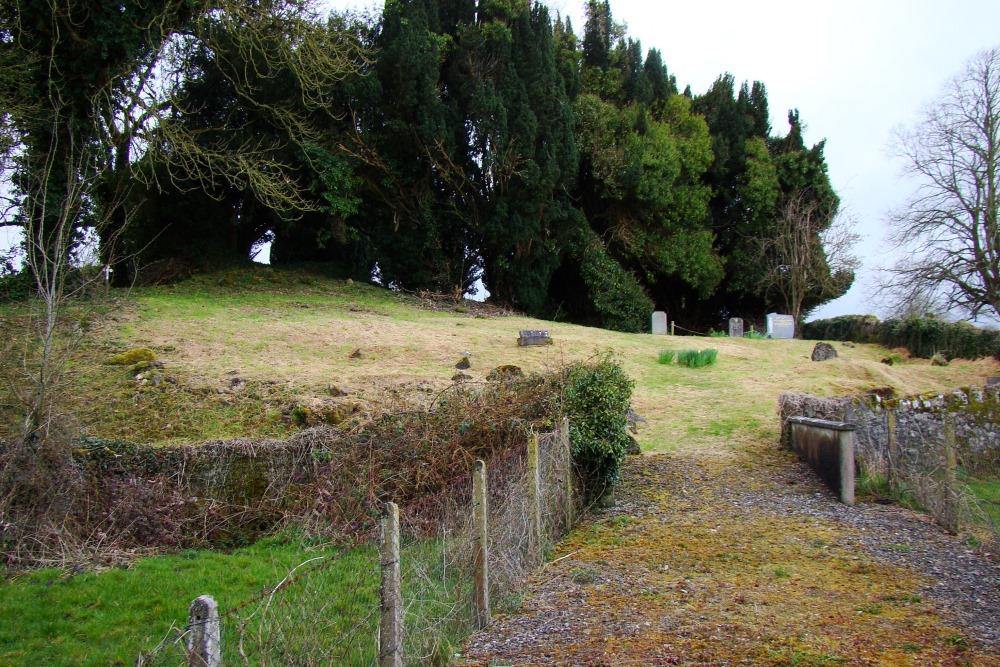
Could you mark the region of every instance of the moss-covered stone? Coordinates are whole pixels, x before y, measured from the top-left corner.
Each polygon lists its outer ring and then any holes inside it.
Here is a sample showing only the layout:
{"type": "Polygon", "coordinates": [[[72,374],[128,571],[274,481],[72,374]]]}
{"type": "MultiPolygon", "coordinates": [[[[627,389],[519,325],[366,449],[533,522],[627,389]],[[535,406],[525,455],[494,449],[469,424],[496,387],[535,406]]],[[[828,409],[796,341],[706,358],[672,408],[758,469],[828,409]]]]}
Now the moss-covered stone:
{"type": "Polygon", "coordinates": [[[134,348],[109,358],[105,363],[111,365],[133,366],[141,362],[153,362],[157,358],[155,352],[149,348],[134,348]]]}

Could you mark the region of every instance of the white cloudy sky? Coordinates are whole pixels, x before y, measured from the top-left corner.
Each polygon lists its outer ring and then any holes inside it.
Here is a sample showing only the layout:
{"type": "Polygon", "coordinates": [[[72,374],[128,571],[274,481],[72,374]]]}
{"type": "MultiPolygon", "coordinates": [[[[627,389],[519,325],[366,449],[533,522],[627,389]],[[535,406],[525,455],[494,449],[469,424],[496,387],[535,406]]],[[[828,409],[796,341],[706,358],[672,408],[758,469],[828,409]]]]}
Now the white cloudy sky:
{"type": "MultiPolygon", "coordinates": [[[[898,178],[901,165],[889,156],[888,145],[893,127],[912,122],[920,108],[978,51],[1000,44],[1000,0],[836,0],[714,0],[710,2],[669,2],[645,0],[610,0],[614,18],[627,24],[630,35],[641,40],[645,48],[658,47],[681,88],[690,84],[694,93],[703,93],[722,72],[731,72],[738,82],[760,80],[768,87],[773,128],[784,133],[788,108],[797,107],[806,126],[805,140],[810,144],[827,139],[826,154],[833,183],[865,238],[860,249],[865,264],[857,285],[846,296],[814,313],[819,316],[873,311],[865,289],[874,267],[885,262],[882,224],[886,211],[904,200],[911,187],[898,178]]],[[[584,0],[550,0],[549,7],[571,17],[577,34],[582,34],[584,0]]],[[[325,0],[326,5],[336,9],[380,7],[381,3],[347,0],[325,0]]]]}

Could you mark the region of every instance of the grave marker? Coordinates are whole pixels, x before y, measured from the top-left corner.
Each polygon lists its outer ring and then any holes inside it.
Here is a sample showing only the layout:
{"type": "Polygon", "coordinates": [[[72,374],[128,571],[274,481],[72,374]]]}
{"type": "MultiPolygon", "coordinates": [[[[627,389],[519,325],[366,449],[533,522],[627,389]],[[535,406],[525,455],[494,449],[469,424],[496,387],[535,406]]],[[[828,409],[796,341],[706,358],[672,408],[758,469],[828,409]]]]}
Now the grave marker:
{"type": "Polygon", "coordinates": [[[766,315],[767,336],[771,338],[780,339],[790,339],[794,338],[795,326],[794,318],[790,315],[771,313],[766,315]]]}
{"type": "Polygon", "coordinates": [[[664,311],[655,311],[652,315],[652,334],[657,335],[667,335],[667,313],[664,311]]]}
{"type": "Polygon", "coordinates": [[[742,318],[730,318],[729,323],[729,337],[743,337],[744,322],[743,322],[742,318]]]}
{"type": "Polygon", "coordinates": [[[521,330],[518,345],[523,346],[552,345],[553,341],[550,337],[549,332],[544,330],[521,330]]]}

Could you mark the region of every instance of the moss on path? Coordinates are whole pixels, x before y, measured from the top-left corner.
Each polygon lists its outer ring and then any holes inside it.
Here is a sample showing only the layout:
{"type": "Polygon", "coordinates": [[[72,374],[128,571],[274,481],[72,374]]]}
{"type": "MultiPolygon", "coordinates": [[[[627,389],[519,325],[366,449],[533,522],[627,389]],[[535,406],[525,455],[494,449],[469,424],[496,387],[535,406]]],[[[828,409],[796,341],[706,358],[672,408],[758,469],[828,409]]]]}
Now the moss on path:
{"type": "Polygon", "coordinates": [[[498,618],[489,630],[473,638],[463,653],[462,665],[519,665],[999,665],[1000,653],[981,645],[925,591],[934,583],[911,568],[892,565],[868,548],[872,532],[889,544],[901,534],[941,533],[907,510],[869,505],[851,509],[842,506],[791,456],[762,441],[708,450],[687,450],[632,459],[627,465],[616,506],[587,522],[559,546],[553,562],[534,577],[518,613],[498,618]]]}

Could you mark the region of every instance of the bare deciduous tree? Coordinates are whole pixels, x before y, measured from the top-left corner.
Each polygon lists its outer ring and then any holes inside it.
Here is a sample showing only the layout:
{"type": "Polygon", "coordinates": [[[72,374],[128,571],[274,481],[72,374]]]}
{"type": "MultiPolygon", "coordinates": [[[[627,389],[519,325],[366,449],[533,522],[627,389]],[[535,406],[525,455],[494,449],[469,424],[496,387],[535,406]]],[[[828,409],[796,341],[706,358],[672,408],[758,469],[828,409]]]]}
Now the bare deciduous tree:
{"type": "Polygon", "coordinates": [[[921,118],[913,127],[897,131],[894,143],[899,156],[906,160],[905,173],[918,181],[916,192],[899,208],[890,214],[891,238],[897,249],[907,254],[888,271],[889,279],[882,287],[896,303],[905,303],[915,294],[940,294],[947,309],[973,316],[1000,316],[1000,229],[998,225],[998,189],[1000,185],[1000,46],[977,54],[960,74],[948,83],[936,99],[926,107],[921,118]]]}
{"type": "Polygon", "coordinates": [[[810,309],[823,302],[841,295],[850,287],[860,260],[851,252],[859,237],[853,230],[852,220],[843,214],[823,209],[808,191],[802,190],[788,198],[780,210],[771,236],[758,239],[758,254],[764,268],[760,288],[770,301],[778,301],[799,324],[810,309]]]}

